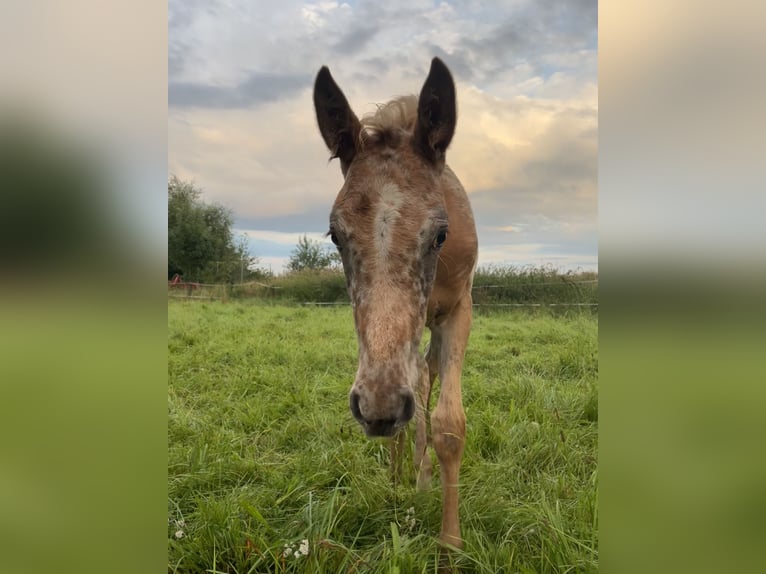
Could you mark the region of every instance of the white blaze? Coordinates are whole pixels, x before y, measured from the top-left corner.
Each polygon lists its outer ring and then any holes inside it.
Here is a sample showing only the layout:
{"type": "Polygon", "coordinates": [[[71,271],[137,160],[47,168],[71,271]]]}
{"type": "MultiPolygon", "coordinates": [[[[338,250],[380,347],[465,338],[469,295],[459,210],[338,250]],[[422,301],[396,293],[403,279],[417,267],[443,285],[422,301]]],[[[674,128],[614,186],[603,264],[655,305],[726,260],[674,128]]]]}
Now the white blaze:
{"type": "Polygon", "coordinates": [[[378,260],[382,261],[386,259],[391,243],[392,229],[394,224],[400,215],[400,208],[402,204],[403,195],[396,184],[388,182],[381,187],[375,220],[375,243],[378,260]]]}

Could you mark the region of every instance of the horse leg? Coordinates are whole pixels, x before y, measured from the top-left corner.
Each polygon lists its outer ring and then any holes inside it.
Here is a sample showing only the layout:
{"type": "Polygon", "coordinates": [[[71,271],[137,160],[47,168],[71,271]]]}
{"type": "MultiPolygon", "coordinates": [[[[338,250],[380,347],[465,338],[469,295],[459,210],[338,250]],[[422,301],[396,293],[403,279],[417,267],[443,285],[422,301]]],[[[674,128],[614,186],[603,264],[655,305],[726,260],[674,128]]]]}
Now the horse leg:
{"type": "Polygon", "coordinates": [[[430,485],[432,473],[432,465],[431,458],[427,451],[428,441],[427,423],[429,415],[429,406],[432,387],[438,371],[437,359],[438,355],[438,339],[433,336],[426,351],[424,364],[421,369],[421,377],[417,394],[418,406],[416,412],[416,434],[414,464],[416,473],[418,490],[426,490],[430,485]]]}
{"type": "Polygon", "coordinates": [[[461,548],[463,544],[460,532],[458,509],[458,494],[459,472],[464,448],[465,432],[465,416],[462,404],[461,387],[461,371],[472,319],[471,296],[466,294],[449,316],[437,328],[441,333],[441,345],[438,360],[441,389],[437,405],[431,416],[433,443],[440,465],[443,503],[442,525],[440,536],[440,542],[461,548]]]}

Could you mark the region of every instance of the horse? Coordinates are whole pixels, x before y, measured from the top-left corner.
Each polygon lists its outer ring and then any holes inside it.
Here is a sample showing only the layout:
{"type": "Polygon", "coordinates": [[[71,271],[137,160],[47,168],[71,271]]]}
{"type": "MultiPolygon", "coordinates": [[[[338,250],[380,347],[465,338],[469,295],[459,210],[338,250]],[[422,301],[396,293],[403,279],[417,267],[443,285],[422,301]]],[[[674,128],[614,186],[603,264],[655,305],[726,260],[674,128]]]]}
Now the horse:
{"type": "Polygon", "coordinates": [[[430,416],[431,444],[439,462],[442,493],[442,519],[439,540],[443,547],[463,548],[458,513],[458,485],[465,438],[465,419],[461,390],[461,372],[472,321],[472,284],[477,258],[478,242],[472,210],[465,190],[444,159],[454,133],[457,117],[455,84],[448,67],[435,57],[419,95],[400,97],[378,107],[377,112],[358,119],[326,66],[319,69],[312,94],[319,130],[332,158],[338,158],[344,181],[331,209],[328,234],[340,254],[354,318],[358,344],[358,369],[348,397],[351,412],[369,437],[390,437],[392,470],[399,476],[407,423],[416,416],[414,463],[418,490],[424,490],[430,486],[432,467],[427,430],[431,389],[438,374],[441,385],[438,401],[430,416]],[[432,332],[424,357],[418,351],[425,326],[432,332]]]}

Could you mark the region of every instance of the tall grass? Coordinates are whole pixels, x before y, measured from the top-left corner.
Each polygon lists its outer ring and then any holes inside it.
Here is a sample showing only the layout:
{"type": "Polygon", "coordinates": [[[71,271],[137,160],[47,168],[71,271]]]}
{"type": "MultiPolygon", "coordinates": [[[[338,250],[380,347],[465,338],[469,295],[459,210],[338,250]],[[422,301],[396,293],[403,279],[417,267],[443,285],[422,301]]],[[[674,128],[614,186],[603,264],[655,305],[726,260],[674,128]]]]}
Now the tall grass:
{"type": "Polygon", "coordinates": [[[474,277],[473,300],[477,305],[488,305],[500,303],[531,303],[548,304],[563,303],[594,304],[598,303],[598,277],[596,272],[562,272],[551,266],[504,267],[488,266],[478,269],[474,277]]]}
{"type": "MultiPolygon", "coordinates": [[[[416,492],[410,454],[404,483],[391,484],[386,442],[366,438],[347,410],[347,396],[357,364],[353,320],[349,307],[312,309],[236,302],[169,301],[168,478],[168,572],[237,572],[382,573],[435,572],[439,564],[438,543],[441,503],[437,468],[431,490],[416,492]]],[[[461,516],[465,550],[450,557],[465,572],[595,572],[597,568],[597,320],[588,313],[566,315],[515,313],[476,317],[462,377],[468,434],[461,476],[461,516]]]]}
{"type": "MultiPolygon", "coordinates": [[[[562,272],[550,266],[500,267],[488,266],[477,269],[474,278],[473,301],[478,306],[491,306],[501,304],[562,304],[566,305],[577,304],[595,306],[598,302],[598,277],[596,272],[562,272]]],[[[226,286],[225,296],[220,288],[216,291],[206,287],[191,294],[204,295],[211,291],[211,297],[254,298],[283,302],[303,303],[307,302],[348,303],[345,276],[341,270],[305,270],[265,279],[261,281],[226,286]]],[[[175,290],[176,295],[184,292],[175,290]]]]}

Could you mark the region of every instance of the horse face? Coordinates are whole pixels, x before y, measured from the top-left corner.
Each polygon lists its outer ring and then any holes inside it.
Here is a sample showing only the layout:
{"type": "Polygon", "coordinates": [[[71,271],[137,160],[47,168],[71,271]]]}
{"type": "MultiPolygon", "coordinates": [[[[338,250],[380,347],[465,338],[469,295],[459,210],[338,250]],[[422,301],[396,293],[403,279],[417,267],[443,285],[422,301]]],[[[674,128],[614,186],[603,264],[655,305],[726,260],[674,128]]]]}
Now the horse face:
{"type": "Polygon", "coordinates": [[[435,278],[438,255],[449,234],[446,210],[429,167],[405,148],[387,159],[381,158],[373,151],[353,163],[331,214],[330,234],[341,255],[354,315],[359,347],[359,366],[350,397],[351,411],[370,436],[390,436],[412,418],[415,409],[414,394],[423,366],[419,351],[427,304],[435,278]]]}
{"type": "Polygon", "coordinates": [[[456,116],[454,84],[447,68],[435,58],[420,97],[401,98],[381,107],[374,116],[358,121],[326,67],[319,71],[315,85],[314,98],[320,131],[333,156],[339,158],[345,182],[337,197],[330,216],[330,234],[340,253],[353,309],[359,347],[359,366],[350,394],[350,410],[369,436],[391,436],[411,419],[415,411],[414,391],[424,367],[419,348],[429,298],[435,279],[439,252],[449,233],[443,185],[444,154],[453,134],[456,116]]]}

